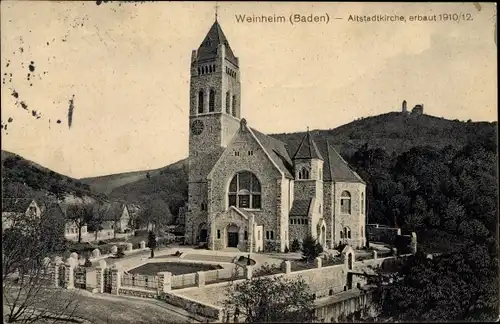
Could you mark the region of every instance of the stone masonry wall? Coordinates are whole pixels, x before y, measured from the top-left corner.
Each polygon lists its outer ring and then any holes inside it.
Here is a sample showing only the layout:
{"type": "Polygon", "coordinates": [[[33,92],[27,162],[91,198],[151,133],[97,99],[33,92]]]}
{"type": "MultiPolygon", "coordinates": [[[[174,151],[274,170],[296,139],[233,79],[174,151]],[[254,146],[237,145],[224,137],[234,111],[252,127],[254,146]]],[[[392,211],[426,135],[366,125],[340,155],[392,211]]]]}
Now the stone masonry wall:
{"type": "MultiPolygon", "coordinates": [[[[243,131],[240,130],[221,157],[218,162],[211,177],[209,192],[209,214],[216,218],[228,208],[228,190],[230,181],[237,172],[244,171],[250,171],[257,177],[261,185],[261,209],[251,211],[255,216],[256,224],[265,226],[262,231],[273,230],[275,238],[280,234],[278,225],[280,217],[278,207],[278,193],[282,192],[278,185],[277,180],[281,178],[281,175],[268,158],[258,144],[247,130],[243,131]],[[250,150],[254,153],[251,155],[247,154],[250,150]],[[235,152],[239,152],[239,156],[235,155],[235,152]]],[[[225,228],[219,228],[222,232],[225,228]]]]}
{"type": "Polygon", "coordinates": [[[332,194],[333,190],[333,182],[323,182],[323,189],[324,196],[323,203],[324,201],[323,211],[323,216],[325,220],[327,227],[327,245],[331,248],[335,247],[335,242],[333,238],[334,230],[334,226],[335,220],[334,222],[333,203],[333,198],[332,194]]]}
{"type": "Polygon", "coordinates": [[[365,234],[364,236],[365,218],[366,216],[361,214],[361,192],[366,197],[365,191],[366,187],[364,184],[358,183],[344,183],[338,182],[334,184],[334,191],[335,195],[334,202],[334,217],[335,221],[334,230],[334,241],[337,246],[341,242],[346,243],[356,248],[364,246],[366,243],[365,234]],[[348,191],[351,196],[351,214],[347,214],[341,213],[341,209],[340,205],[341,195],[344,190],[348,191]],[[344,227],[349,227],[351,232],[351,239],[340,238],[340,233],[344,227]]]}

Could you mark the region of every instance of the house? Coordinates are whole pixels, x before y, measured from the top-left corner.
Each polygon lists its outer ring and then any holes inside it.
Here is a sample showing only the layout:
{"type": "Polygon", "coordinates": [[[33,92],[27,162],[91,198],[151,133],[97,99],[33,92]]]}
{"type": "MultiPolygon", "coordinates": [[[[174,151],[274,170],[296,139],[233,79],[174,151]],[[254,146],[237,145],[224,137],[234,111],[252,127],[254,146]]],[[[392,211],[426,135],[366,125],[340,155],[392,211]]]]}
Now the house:
{"type": "Polygon", "coordinates": [[[104,220],[102,224],[104,231],[109,230],[113,230],[118,233],[123,233],[125,230],[130,229],[129,222],[130,224],[130,215],[126,204],[116,203],[111,203],[107,211],[103,217],[104,220]]]}
{"type": "Polygon", "coordinates": [[[38,203],[32,198],[2,198],[2,231],[15,225],[22,221],[36,219],[36,218],[40,219],[41,213],[41,209],[38,203]]]}
{"type": "MultiPolygon", "coordinates": [[[[64,220],[64,235],[67,240],[78,240],[79,236],[79,227],[80,219],[72,219],[67,215],[68,209],[68,205],[60,203],[56,203],[49,205],[50,212],[58,214],[62,213],[64,220]]],[[[83,224],[81,227],[81,238],[87,235],[87,225],[83,224]]]]}
{"type": "Polygon", "coordinates": [[[188,244],[208,243],[208,247],[215,250],[234,248],[244,251],[261,251],[269,246],[274,250],[284,251],[295,239],[301,241],[309,234],[327,249],[346,243],[355,248],[365,246],[366,198],[366,184],[356,172],[352,170],[346,162],[328,141],[307,131],[300,142],[285,142],[264,134],[249,126],[246,120],[242,118],[240,72],[240,61],[235,55],[217,19],[197,50],[191,51],[190,86],[188,182],[188,208],[185,218],[185,239],[188,244]]]}

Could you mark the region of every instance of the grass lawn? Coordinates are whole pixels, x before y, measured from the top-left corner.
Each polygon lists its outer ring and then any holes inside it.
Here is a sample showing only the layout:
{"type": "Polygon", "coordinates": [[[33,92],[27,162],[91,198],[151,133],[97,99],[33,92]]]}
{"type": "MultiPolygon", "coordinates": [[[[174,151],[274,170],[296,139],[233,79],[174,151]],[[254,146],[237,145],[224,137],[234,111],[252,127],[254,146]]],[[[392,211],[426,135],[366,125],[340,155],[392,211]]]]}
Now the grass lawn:
{"type": "MultiPolygon", "coordinates": [[[[73,307],[65,312],[69,315],[86,320],[93,324],[109,324],[107,323],[133,324],[137,323],[144,324],[162,323],[197,322],[169,309],[169,306],[165,302],[152,299],[143,299],[137,298],[116,296],[105,294],[94,294],[81,290],[72,291],[70,290],[60,289],[60,298],[73,300],[73,307]]],[[[50,310],[51,304],[43,308],[50,310]]],[[[57,314],[62,314],[58,311],[57,314]]]]}
{"type": "Polygon", "coordinates": [[[222,267],[218,265],[200,264],[188,263],[166,262],[159,263],[149,263],[133,269],[132,269],[127,272],[134,274],[155,275],[159,272],[163,272],[167,271],[172,273],[172,275],[181,275],[190,273],[194,273],[200,271],[206,271],[213,270],[222,269],[222,267]]]}

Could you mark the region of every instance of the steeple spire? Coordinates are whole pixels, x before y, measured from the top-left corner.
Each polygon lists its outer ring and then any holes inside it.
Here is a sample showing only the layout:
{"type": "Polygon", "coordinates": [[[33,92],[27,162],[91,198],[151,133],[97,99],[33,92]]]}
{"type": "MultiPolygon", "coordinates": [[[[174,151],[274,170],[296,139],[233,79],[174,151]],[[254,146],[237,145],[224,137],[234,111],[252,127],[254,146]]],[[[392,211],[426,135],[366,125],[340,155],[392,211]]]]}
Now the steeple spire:
{"type": "Polygon", "coordinates": [[[219,6],[217,0],[215,3],[215,20],[217,23],[218,14],[218,10],[219,6]]]}

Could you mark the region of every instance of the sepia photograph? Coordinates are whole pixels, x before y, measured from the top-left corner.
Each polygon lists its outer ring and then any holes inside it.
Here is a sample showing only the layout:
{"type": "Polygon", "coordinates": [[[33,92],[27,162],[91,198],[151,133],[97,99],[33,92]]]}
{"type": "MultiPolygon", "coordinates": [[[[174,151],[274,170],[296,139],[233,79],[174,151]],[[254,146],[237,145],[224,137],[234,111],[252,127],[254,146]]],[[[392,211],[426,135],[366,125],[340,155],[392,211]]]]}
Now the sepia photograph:
{"type": "Polygon", "coordinates": [[[141,1],[60,1],[4,0],[0,2],[2,245],[3,323],[155,324],[160,323],[317,323],[494,322],[500,321],[499,244],[497,28],[497,3],[485,2],[426,3],[410,2],[141,1]]]}

